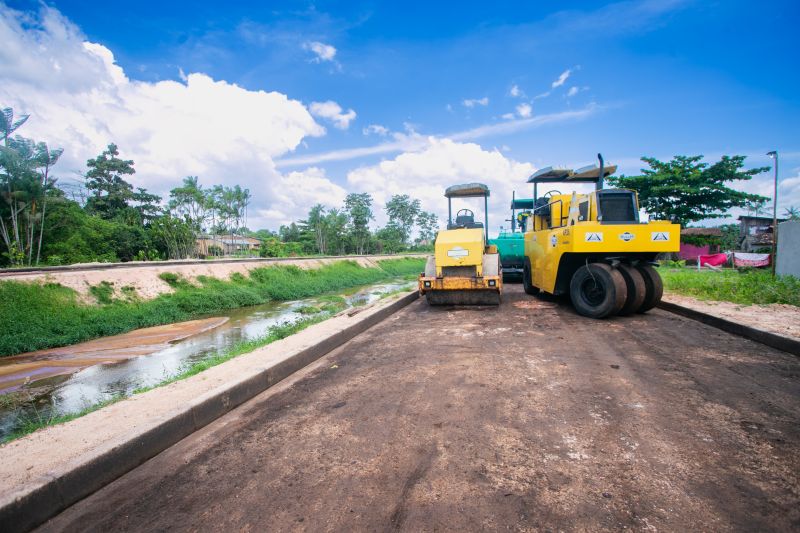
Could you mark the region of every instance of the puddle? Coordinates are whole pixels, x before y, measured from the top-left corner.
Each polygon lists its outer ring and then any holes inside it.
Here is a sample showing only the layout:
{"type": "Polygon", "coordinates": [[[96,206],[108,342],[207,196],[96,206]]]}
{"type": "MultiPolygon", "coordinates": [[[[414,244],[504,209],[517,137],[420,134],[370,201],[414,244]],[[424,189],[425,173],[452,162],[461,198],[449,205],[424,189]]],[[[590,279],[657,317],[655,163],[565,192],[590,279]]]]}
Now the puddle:
{"type": "MultiPolygon", "coordinates": [[[[90,406],[121,395],[128,396],[136,389],[154,385],[178,373],[188,365],[211,357],[242,341],[261,337],[273,326],[307,317],[298,310],[310,306],[318,307],[326,303],[316,297],[290,302],[273,302],[256,306],[235,309],[205,319],[139,330],[111,338],[99,339],[71,346],[0,359],[0,389],[14,390],[0,396],[0,439],[24,426],[27,421],[43,420],[80,411],[90,406]],[[24,365],[23,377],[10,373],[9,366],[24,365]]],[[[378,301],[382,295],[402,289],[413,289],[414,283],[404,280],[396,280],[350,290],[342,295],[348,307],[364,306],[378,301]]]]}

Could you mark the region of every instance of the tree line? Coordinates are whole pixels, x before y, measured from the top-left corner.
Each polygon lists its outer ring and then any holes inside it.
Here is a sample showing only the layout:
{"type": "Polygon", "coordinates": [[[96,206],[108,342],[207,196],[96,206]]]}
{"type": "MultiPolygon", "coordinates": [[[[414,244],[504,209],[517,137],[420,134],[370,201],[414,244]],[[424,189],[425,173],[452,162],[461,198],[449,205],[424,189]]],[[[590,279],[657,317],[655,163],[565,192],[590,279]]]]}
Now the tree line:
{"type": "Polygon", "coordinates": [[[438,217],[434,214],[421,209],[420,201],[405,194],[392,196],[385,206],[387,221],[386,225],[373,231],[370,227],[370,222],[375,220],[372,197],[367,193],[351,193],[346,196],[343,206],[330,208],[321,204],[313,205],[305,219],[281,226],[277,233],[265,231],[255,233],[264,239],[262,255],[269,256],[301,255],[310,253],[328,255],[387,253],[396,253],[408,250],[430,250],[439,225],[438,217]]]}
{"type": "Polygon", "coordinates": [[[369,226],[374,221],[373,200],[367,193],[350,193],[341,207],[330,208],[320,204],[312,207],[305,219],[281,227],[277,233],[267,230],[252,231],[247,228],[248,207],[253,199],[250,191],[237,185],[231,187],[220,185],[204,187],[196,176],[188,176],[164,198],[132,185],[128,180],[135,174],[134,161],[123,159],[117,146],[112,143],[98,156],[87,161],[83,180],[77,187],[61,186],[52,170],[64,151],[17,134],[30,116],[15,117],[13,109],[5,108],[0,114],[0,197],[0,238],[2,242],[0,266],[55,265],[85,262],[105,262],[186,258],[198,256],[197,238],[208,237],[214,244],[207,249],[212,255],[225,253],[225,242],[235,241],[237,237],[253,237],[262,241],[259,252],[265,256],[332,254],[396,253],[408,249],[430,246],[438,225],[436,216],[421,209],[419,201],[406,195],[394,195],[386,205],[388,224],[374,231],[369,226]]]}

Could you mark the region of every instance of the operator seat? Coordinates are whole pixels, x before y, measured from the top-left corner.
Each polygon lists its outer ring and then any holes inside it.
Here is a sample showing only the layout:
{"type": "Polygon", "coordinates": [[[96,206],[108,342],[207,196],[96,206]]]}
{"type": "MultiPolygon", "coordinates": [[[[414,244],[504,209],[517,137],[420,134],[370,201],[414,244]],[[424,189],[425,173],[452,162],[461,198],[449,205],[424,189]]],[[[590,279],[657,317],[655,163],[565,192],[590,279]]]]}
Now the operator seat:
{"type": "Polygon", "coordinates": [[[448,225],[448,229],[458,229],[462,228],[473,229],[483,229],[483,223],[474,221],[474,214],[470,213],[468,214],[458,214],[454,222],[448,225]]]}

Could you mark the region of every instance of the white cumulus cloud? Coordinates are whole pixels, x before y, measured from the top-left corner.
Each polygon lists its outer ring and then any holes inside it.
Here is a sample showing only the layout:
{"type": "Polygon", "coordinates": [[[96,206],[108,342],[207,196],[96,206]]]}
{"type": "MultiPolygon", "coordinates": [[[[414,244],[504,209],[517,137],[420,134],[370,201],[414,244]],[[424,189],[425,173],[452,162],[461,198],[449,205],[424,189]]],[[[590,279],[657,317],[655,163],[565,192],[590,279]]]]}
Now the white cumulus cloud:
{"type": "Polygon", "coordinates": [[[333,61],[336,55],[337,50],[334,46],[317,41],[312,41],[303,43],[303,49],[310,51],[315,55],[313,61],[318,62],[329,61],[333,61]]]}
{"type": "Polygon", "coordinates": [[[559,75],[559,76],[551,85],[552,88],[556,88],[561,86],[565,83],[572,73],[572,69],[567,69],[559,75]]]}
{"type": "Polygon", "coordinates": [[[532,113],[532,106],[526,103],[522,103],[515,108],[519,116],[523,118],[527,118],[531,117],[532,113]]]}
{"type": "Polygon", "coordinates": [[[309,107],[310,110],[313,115],[326,119],[333,123],[336,128],[344,130],[348,128],[350,124],[356,117],[356,113],[352,108],[344,112],[340,105],[333,101],[326,101],[324,102],[312,102],[309,107]]]}
{"type": "Polygon", "coordinates": [[[468,108],[473,108],[477,106],[487,106],[489,103],[489,97],[484,97],[479,99],[464,99],[462,102],[463,105],[468,108]]]}
{"type": "Polygon", "coordinates": [[[381,125],[377,124],[371,124],[364,128],[363,127],[362,133],[365,135],[376,135],[384,137],[390,133],[389,129],[381,125]]]}
{"type": "MultiPolygon", "coordinates": [[[[189,73],[180,81],[143,82],[132,79],[115,63],[112,51],[100,44],[87,42],[80,30],[53,8],[42,7],[37,14],[24,14],[0,4],[0,82],[0,105],[32,116],[18,133],[66,150],[54,172],[65,182],[85,171],[85,161],[99,154],[111,141],[118,145],[122,156],[135,161],[136,174],[129,179],[133,184],[165,196],[186,175],[198,175],[202,184],[242,185],[253,192],[250,227],[274,227],[295,218],[318,199],[342,197],[341,190],[316,169],[283,175],[275,169],[274,159],[295,150],[305,138],[324,135],[325,131],[302,103],[276,91],[249,90],[201,73],[189,73]]],[[[339,110],[337,116],[329,117],[337,125],[346,126],[356,114],[339,110]]]]}
{"type": "MultiPolygon", "coordinates": [[[[443,222],[447,217],[447,202],[443,195],[445,188],[456,183],[477,182],[486,183],[492,192],[490,198],[490,227],[495,228],[507,216],[512,190],[525,191],[528,187],[525,181],[535,169],[531,164],[518,162],[506,157],[498,150],[486,150],[477,144],[457,142],[453,140],[429,137],[425,147],[417,151],[403,153],[393,159],[356,169],[348,173],[347,180],[352,190],[368,192],[376,199],[377,224],[383,224],[386,218],[381,209],[392,194],[407,194],[420,200],[424,210],[436,213],[443,222]]],[[[454,202],[453,208],[469,207],[483,218],[483,206],[477,201],[454,202]]]]}
{"type": "Polygon", "coordinates": [[[524,93],[517,84],[514,84],[509,91],[509,95],[516,98],[525,96],[524,95],[524,93]]]}

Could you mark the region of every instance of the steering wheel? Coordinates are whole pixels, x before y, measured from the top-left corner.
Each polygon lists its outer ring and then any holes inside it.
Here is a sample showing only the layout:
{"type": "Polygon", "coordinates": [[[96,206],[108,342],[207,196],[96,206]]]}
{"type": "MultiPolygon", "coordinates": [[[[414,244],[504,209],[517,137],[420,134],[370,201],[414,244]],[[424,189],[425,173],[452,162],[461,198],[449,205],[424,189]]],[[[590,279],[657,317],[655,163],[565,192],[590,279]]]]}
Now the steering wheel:
{"type": "Polygon", "coordinates": [[[555,195],[559,195],[563,194],[559,191],[557,190],[551,190],[543,194],[543,197],[546,198],[550,198],[554,196],[555,195]]]}
{"type": "Polygon", "coordinates": [[[468,209],[461,209],[457,212],[456,217],[458,217],[462,215],[462,214],[473,217],[474,219],[474,214],[472,210],[468,209]]]}

